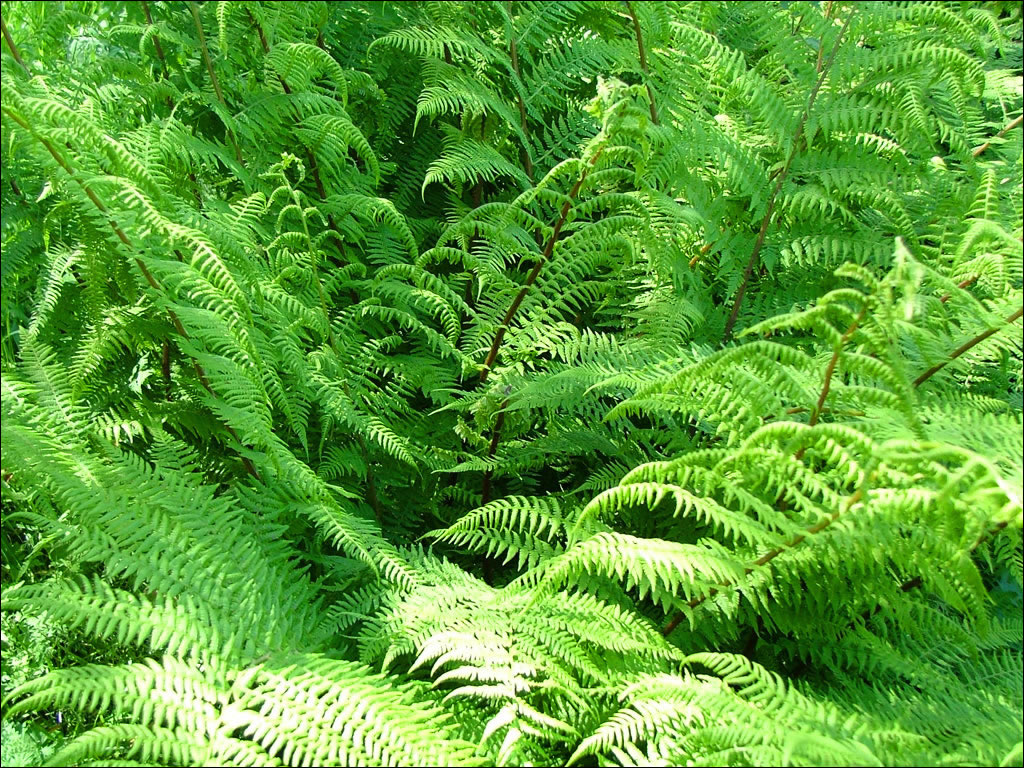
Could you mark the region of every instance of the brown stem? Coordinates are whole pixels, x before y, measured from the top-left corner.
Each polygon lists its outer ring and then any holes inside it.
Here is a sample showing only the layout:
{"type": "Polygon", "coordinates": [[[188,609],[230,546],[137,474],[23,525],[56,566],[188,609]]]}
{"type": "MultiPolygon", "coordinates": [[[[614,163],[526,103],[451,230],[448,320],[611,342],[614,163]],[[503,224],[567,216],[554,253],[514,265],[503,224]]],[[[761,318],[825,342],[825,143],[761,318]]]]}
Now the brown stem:
{"type": "MultiPolygon", "coordinates": [[[[157,56],[161,64],[162,73],[162,77],[165,81],[169,79],[169,70],[158,35],[154,34],[152,38],[157,56]]],[[[153,22],[148,3],[146,0],[141,0],[141,6],[148,26],[153,26],[153,22]]],[[[166,104],[169,110],[173,112],[174,108],[174,103],[170,96],[166,96],[166,104]]]]}
{"type": "Polygon", "coordinates": [[[171,391],[170,366],[170,346],[169,342],[166,338],[162,343],[161,362],[161,371],[164,382],[167,398],[170,399],[171,391]]]}
{"type": "MultiPolygon", "coordinates": [[[[997,524],[991,529],[982,533],[970,548],[969,552],[973,553],[985,540],[994,536],[1007,527],[1008,523],[1004,521],[997,524]]],[[[924,584],[923,577],[919,575],[908,580],[900,585],[900,590],[905,593],[921,587],[924,584]]],[[[862,615],[865,620],[882,610],[882,605],[878,604],[873,610],[866,612],[862,615]]]]}
{"type": "MultiPolygon", "coordinates": [[[[510,402],[506,399],[501,406],[494,426],[492,430],[492,434],[487,454],[488,459],[493,458],[496,454],[505,418],[505,410],[510,402]]],[[[490,501],[491,489],[492,470],[489,468],[484,471],[482,490],[482,504],[486,504],[490,501]]]]}
{"type": "Polygon", "coordinates": [[[791,31],[791,36],[797,36],[801,27],[806,14],[801,14],[795,22],[793,27],[791,31]]]}
{"type": "MultiPolygon", "coordinates": [[[[513,71],[520,86],[522,85],[522,79],[514,30],[512,28],[509,38],[510,58],[513,71]]],[[[524,144],[520,149],[520,157],[531,185],[535,184],[533,163],[529,151],[528,145],[524,144]]],[[[528,141],[530,137],[525,106],[521,94],[517,88],[516,96],[522,131],[528,141]]],[[[510,29],[512,26],[512,9],[511,0],[507,0],[506,5],[509,19],[510,29]]]]}
{"type": "Polygon", "coordinates": [[[23,69],[26,73],[31,74],[27,65],[21,57],[18,49],[13,40],[5,21],[0,15],[0,28],[2,28],[2,35],[14,59],[23,69]]]}
{"type": "MultiPolygon", "coordinates": [[[[223,108],[228,112],[228,107],[225,100],[209,54],[204,32],[195,0],[189,0],[188,4],[194,20],[198,35],[202,55],[217,98],[223,108]]],[[[238,165],[244,165],[239,146],[231,129],[225,125],[228,137],[233,147],[238,165]]]]}
{"type": "MultiPolygon", "coordinates": [[[[384,522],[383,513],[377,492],[374,472],[370,463],[369,452],[361,435],[356,431],[355,435],[366,469],[367,491],[367,500],[374,512],[376,520],[383,530],[384,522]]],[[[314,153],[307,146],[306,151],[311,173],[321,200],[326,200],[326,191],[319,172],[319,168],[314,153]]],[[[338,347],[331,328],[329,314],[321,282],[317,276],[317,285],[328,331],[328,339],[333,351],[338,355],[338,347]]],[[[257,29],[261,45],[265,54],[270,52],[269,44],[263,29],[251,13],[247,11],[250,20],[257,29]]],[[[277,75],[284,94],[291,94],[292,90],[282,76],[277,75]]],[[[328,216],[328,224],[334,231],[339,231],[332,216],[328,216]]],[[[343,387],[345,394],[351,398],[351,393],[346,383],[343,387]]]]}
{"type": "MultiPolygon", "coordinates": [[[[786,551],[799,545],[809,536],[816,534],[833,524],[840,516],[851,509],[863,497],[863,487],[852,494],[840,508],[820,522],[806,529],[804,533],[797,536],[789,542],[772,550],[756,560],[751,566],[744,569],[744,575],[750,575],[756,568],[766,565],[786,551]]],[[[735,586],[735,582],[727,581],[711,589],[706,593],[689,601],[686,607],[693,609],[723,590],[735,586]]],[[[679,624],[685,617],[684,611],[679,610],[663,629],[662,634],[667,637],[679,624]]]]}
{"type": "MultiPolygon", "coordinates": [[[[528,291],[537,278],[544,264],[551,255],[572,204],[589,173],[596,163],[602,151],[598,149],[569,193],[569,199],[564,203],[551,235],[542,254],[529,274],[525,283],[511,304],[496,334],[480,375],[481,383],[485,382],[492,366],[496,359],[507,329],[528,291]]],[[[508,404],[507,399],[502,405],[492,433],[488,451],[488,459],[496,454],[504,421],[504,410],[508,404]]],[[[482,489],[483,504],[490,500],[492,473],[490,469],[486,469],[483,476],[482,489]]],[[[493,575],[485,571],[485,578],[493,575]]]]}
{"type": "MultiPolygon", "coordinates": [[[[307,146],[306,151],[309,168],[321,200],[326,200],[327,196],[326,190],[322,180],[318,164],[314,152],[307,146]]],[[[250,20],[257,30],[264,53],[269,54],[270,48],[264,31],[251,12],[247,11],[250,20]]],[[[278,79],[284,93],[289,95],[293,92],[284,78],[278,74],[278,79]]],[[[340,233],[332,215],[328,214],[328,225],[334,231],[340,233]]]]}
{"type": "Polygon", "coordinates": [[[730,340],[746,290],[748,282],[762,249],[778,195],[788,174],[790,168],[800,148],[804,130],[814,103],[838,52],[843,38],[853,16],[850,16],[843,25],[828,60],[822,68],[819,76],[809,96],[808,102],[803,112],[794,137],[792,148],[768,201],[767,209],[760,228],[753,250],[746,266],[739,286],[733,301],[732,309],[725,328],[724,341],[730,340]]]}
{"type": "MultiPolygon", "coordinates": [[[[374,512],[375,518],[383,533],[384,523],[383,512],[376,489],[375,475],[371,466],[369,457],[369,453],[363,438],[357,431],[355,436],[361,452],[366,469],[367,493],[367,500],[374,512]]],[[[348,395],[348,389],[346,384],[346,392],[348,395]]]]}
{"type": "MultiPolygon", "coordinates": [[[[996,134],[995,139],[1001,138],[1015,128],[1021,125],[1022,121],[1024,121],[1024,114],[1016,118],[1000,131],[996,134]]],[[[973,151],[972,155],[975,159],[988,149],[991,145],[991,140],[989,140],[973,151]]]]}
{"type": "Polygon", "coordinates": [[[710,251],[713,246],[713,243],[706,243],[700,250],[698,253],[693,256],[689,262],[689,266],[692,270],[696,266],[702,256],[706,255],[710,251]]]}
{"type": "MultiPolygon", "coordinates": [[[[816,425],[824,408],[824,404],[828,396],[832,379],[840,357],[842,350],[866,315],[868,308],[866,304],[844,333],[834,351],[826,370],[823,386],[820,395],[808,421],[808,426],[812,427],[816,425]]],[[[796,460],[801,460],[807,448],[802,447],[795,455],[796,460]]]]}
{"type": "MultiPolygon", "coordinates": [[[[816,68],[817,73],[821,73],[823,68],[823,50],[819,42],[817,55],[816,68]]],[[[830,21],[834,3],[832,1],[824,2],[824,17],[826,21],[830,21]]]]}
{"type": "Polygon", "coordinates": [[[594,166],[601,154],[599,149],[591,159],[581,175],[569,193],[568,199],[562,206],[559,217],[555,224],[552,234],[547,243],[542,254],[529,274],[526,281],[508,309],[497,331],[480,375],[480,381],[485,383],[490,370],[496,359],[506,332],[519,307],[525,298],[527,293],[537,278],[543,266],[551,255],[572,204],[576,197],[589,172],[594,166]]]}
{"type": "MultiPolygon", "coordinates": [[[[505,411],[510,401],[507,399],[502,402],[493,430],[487,453],[487,458],[493,458],[496,454],[500,439],[505,417],[505,411]]],[[[493,586],[495,582],[496,572],[496,559],[485,555],[482,561],[483,575],[486,584],[493,586]]],[[[492,488],[492,469],[486,468],[483,475],[481,501],[481,506],[486,504],[490,501],[492,488]]]]}
{"type": "MultiPolygon", "coordinates": [[[[968,287],[978,280],[978,276],[976,275],[969,277],[958,284],[958,289],[964,289],[968,287]]],[[[947,293],[940,298],[940,303],[945,303],[951,298],[951,294],[947,293]]]]}
{"type": "Polygon", "coordinates": [[[651,118],[653,125],[659,125],[654,93],[649,80],[649,72],[646,54],[641,27],[631,2],[624,0],[624,3],[631,18],[637,42],[641,69],[644,74],[645,83],[649,98],[649,105],[651,118]]]}
{"type": "MultiPolygon", "coordinates": [[[[1000,522],[993,529],[983,532],[972,546],[969,551],[973,552],[987,539],[995,535],[1000,531],[1007,527],[1008,522],[1000,522]]],[[[919,575],[908,580],[900,584],[900,591],[907,593],[924,585],[923,577],[919,575]]],[[[863,612],[861,615],[861,623],[865,622],[880,612],[885,605],[880,601],[874,608],[863,612]]],[[[806,663],[802,663],[791,673],[790,677],[796,677],[801,676],[806,669],[806,663]]]]}
{"type": "MultiPolygon", "coordinates": [[[[986,331],[966,342],[953,352],[947,360],[932,367],[919,376],[913,383],[913,387],[918,387],[951,362],[975,346],[1001,330],[1001,326],[986,331]]],[[[1024,308],[1024,306],[1005,319],[1005,324],[1008,325],[1021,318],[1024,308]]]]}
{"type": "MultiPolygon", "coordinates": [[[[163,73],[165,80],[168,76],[168,68],[161,44],[158,36],[154,34],[152,38],[156,54],[162,65],[163,73]]],[[[146,0],[141,0],[141,6],[146,20],[147,26],[153,26],[153,22],[148,3],[146,0]]]]}
{"type": "MultiPolygon", "coordinates": [[[[75,173],[69,162],[59,153],[47,139],[36,134],[28,122],[5,107],[3,111],[20,126],[36,138],[68,175],[78,185],[101,214],[107,217],[108,223],[120,241],[131,251],[137,250],[125,233],[110,215],[105,205],[98,197],[75,173]]],[[[135,256],[134,261],[148,284],[156,291],[163,292],[161,287],[140,257],[135,256]]],[[[217,397],[202,366],[198,361],[193,360],[193,366],[201,384],[212,396],[217,397]]],[[[168,308],[167,313],[176,331],[183,339],[188,340],[189,335],[175,312],[168,308]]],[[[260,476],[248,458],[243,456],[242,461],[248,473],[258,480],[260,476]]],[[[237,434],[230,425],[224,424],[231,437],[240,442],[237,434]]]]}

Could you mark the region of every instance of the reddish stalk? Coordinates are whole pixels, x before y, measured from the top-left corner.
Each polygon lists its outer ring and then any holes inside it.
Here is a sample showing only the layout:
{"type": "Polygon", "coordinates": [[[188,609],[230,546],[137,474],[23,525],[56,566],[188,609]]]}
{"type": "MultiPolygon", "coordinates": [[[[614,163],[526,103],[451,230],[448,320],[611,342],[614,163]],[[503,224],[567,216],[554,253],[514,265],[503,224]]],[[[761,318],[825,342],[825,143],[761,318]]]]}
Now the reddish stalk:
{"type": "MultiPolygon", "coordinates": [[[[550,257],[572,205],[589,172],[593,168],[602,152],[598,149],[569,193],[569,198],[563,205],[551,235],[542,254],[529,274],[526,281],[508,309],[496,334],[480,375],[480,382],[484,384],[496,359],[507,330],[518,309],[530,288],[536,280],[543,266],[550,257]]],[[[491,458],[496,454],[504,421],[504,409],[508,403],[507,399],[502,406],[493,429],[487,456],[491,458]]],[[[489,468],[484,471],[482,486],[482,497],[484,505],[490,500],[492,472],[489,468]]]]}
{"type": "MultiPolygon", "coordinates": [[[[957,287],[961,289],[965,289],[977,281],[978,277],[977,275],[968,278],[959,283],[957,287]]],[[[940,298],[940,303],[945,303],[951,298],[951,294],[947,293],[940,298]]]]}
{"type": "MultiPolygon", "coordinates": [[[[377,522],[383,528],[384,521],[383,512],[377,492],[375,478],[366,444],[362,436],[356,432],[355,436],[364,462],[366,466],[367,500],[374,512],[377,522]]],[[[321,200],[326,200],[327,194],[319,172],[319,168],[314,153],[307,146],[306,151],[311,173],[321,200]]],[[[327,325],[330,344],[336,355],[338,350],[335,338],[330,329],[330,318],[322,288],[319,284],[322,307],[327,325]]],[[[264,31],[251,12],[246,11],[250,20],[256,28],[264,54],[269,54],[270,48],[264,31]]],[[[284,78],[278,74],[278,79],[283,91],[287,95],[293,92],[284,78]]],[[[328,224],[334,231],[339,232],[332,216],[328,216],[328,224]]],[[[344,383],[343,388],[346,395],[351,396],[348,386],[344,383]]]]}
{"type": "MultiPolygon", "coordinates": [[[[757,568],[767,564],[786,551],[795,547],[802,543],[807,537],[820,532],[830,526],[843,514],[851,509],[863,497],[863,489],[859,489],[848,498],[842,507],[817,524],[806,529],[804,533],[797,536],[789,542],[772,550],[756,560],[751,566],[744,569],[744,575],[749,575],[757,568]]],[[[725,582],[713,588],[703,595],[692,599],[687,604],[688,608],[693,609],[723,590],[735,586],[736,582],[725,582]]],[[[679,610],[662,630],[662,634],[667,637],[681,622],[685,617],[684,611],[679,610]]]]}
{"type": "MultiPolygon", "coordinates": [[[[913,381],[913,385],[915,389],[941,370],[951,362],[968,351],[975,346],[1001,330],[1001,327],[996,327],[988,330],[976,336],[962,345],[953,352],[947,360],[930,368],[913,381]]],[[[1020,318],[1024,312],[1024,306],[1005,319],[1005,325],[1011,324],[1020,318]]]]}
{"type": "Polygon", "coordinates": [[[731,339],[732,334],[750,277],[757,263],[760,252],[763,246],[778,196],[781,190],[790,168],[800,148],[804,130],[814,103],[839,50],[843,38],[853,16],[847,18],[841,29],[829,58],[820,71],[820,75],[811,92],[794,136],[793,145],[769,198],[767,208],[753,250],[744,270],[743,276],[734,298],[732,308],[725,329],[723,341],[727,342],[731,339]]]}
{"type": "MultiPolygon", "coordinates": [[[[1024,114],[1014,119],[1005,127],[995,135],[994,139],[999,139],[1015,128],[1021,125],[1024,120],[1024,114]]],[[[991,146],[991,141],[990,139],[973,151],[972,157],[977,158],[991,146]]]]}
{"type": "MultiPolygon", "coordinates": [[[[824,405],[830,391],[831,382],[843,348],[852,336],[866,315],[868,308],[866,304],[844,333],[834,351],[826,370],[823,386],[820,395],[808,421],[808,426],[812,427],[816,425],[824,409],[824,405]]],[[[794,456],[798,460],[803,458],[806,448],[802,446],[794,456]]]]}
{"type": "Polygon", "coordinates": [[[689,262],[689,266],[691,269],[695,268],[701,257],[707,254],[711,250],[713,243],[706,243],[699,251],[698,253],[693,256],[689,262]]]}
{"type": "MultiPolygon", "coordinates": [[[[197,31],[202,55],[214,89],[217,99],[223,108],[228,112],[228,107],[225,100],[211,60],[197,6],[195,0],[189,0],[189,8],[192,14],[197,31]]],[[[239,146],[231,129],[225,126],[228,137],[233,147],[238,165],[244,165],[239,146]]]]}
{"type": "MultiPolygon", "coordinates": [[[[504,409],[507,408],[509,401],[506,399],[501,406],[493,428],[487,454],[488,459],[493,458],[496,454],[497,448],[499,444],[505,416],[504,409]]],[[[484,471],[482,487],[482,505],[489,503],[491,496],[491,492],[492,470],[489,468],[484,471]]]]}
{"type": "MultiPolygon", "coordinates": [[[[131,241],[110,215],[105,205],[98,197],[74,172],[70,164],[53,146],[48,140],[35,133],[28,122],[4,107],[4,112],[21,127],[35,137],[69,176],[85,193],[88,198],[102,215],[106,216],[108,223],[120,241],[131,251],[137,250],[131,241]]],[[[161,287],[140,257],[134,256],[134,261],[145,279],[152,289],[162,293],[161,287]]],[[[201,384],[213,397],[217,396],[203,368],[197,361],[193,360],[193,366],[201,384]]],[[[190,337],[174,310],[167,309],[168,316],[177,333],[187,341],[190,337]]],[[[248,473],[256,479],[261,479],[259,474],[249,459],[243,456],[241,459],[248,473]]],[[[230,425],[224,424],[228,432],[235,440],[241,442],[237,434],[230,425]]]]}
{"type": "MultiPolygon", "coordinates": [[[[831,20],[834,2],[830,0],[824,3],[824,19],[827,21],[831,20]]],[[[816,63],[816,71],[821,74],[823,67],[823,50],[819,44],[816,63]]]]}
{"type": "Polygon", "coordinates": [[[29,68],[22,58],[5,22],[0,15],[0,29],[2,29],[2,35],[14,59],[22,68],[27,74],[31,74],[29,68]]]}
{"type": "MultiPolygon", "coordinates": [[[[155,33],[152,37],[156,54],[161,63],[165,80],[169,75],[166,61],[159,38],[155,33]]],[[[147,26],[153,26],[153,22],[149,7],[147,0],[141,0],[141,6],[146,20],[147,26]]]]}
{"type": "MultiPolygon", "coordinates": [[[[519,61],[517,45],[513,28],[509,36],[510,58],[513,71],[520,86],[522,85],[522,79],[519,61]]],[[[528,146],[524,144],[520,149],[520,157],[531,185],[535,184],[533,163],[530,155],[528,146]]],[[[518,89],[516,95],[522,133],[528,140],[530,136],[524,101],[518,89]]],[[[512,11],[511,0],[507,0],[506,5],[510,28],[512,27],[512,11]]]]}
{"type": "Polygon", "coordinates": [[[572,205],[589,172],[593,168],[601,154],[599,149],[591,159],[578,180],[570,191],[568,198],[562,207],[551,236],[548,241],[542,254],[529,274],[526,281],[508,309],[496,334],[480,375],[481,383],[485,382],[498,354],[505,335],[509,326],[530,288],[536,280],[543,266],[550,257],[572,205]]]}
{"type": "Polygon", "coordinates": [[[645,85],[649,96],[649,104],[651,120],[654,125],[660,125],[659,121],[655,101],[654,93],[649,81],[649,71],[647,61],[646,50],[644,45],[641,27],[631,2],[623,0],[632,21],[636,38],[641,69],[644,74],[645,85]]]}

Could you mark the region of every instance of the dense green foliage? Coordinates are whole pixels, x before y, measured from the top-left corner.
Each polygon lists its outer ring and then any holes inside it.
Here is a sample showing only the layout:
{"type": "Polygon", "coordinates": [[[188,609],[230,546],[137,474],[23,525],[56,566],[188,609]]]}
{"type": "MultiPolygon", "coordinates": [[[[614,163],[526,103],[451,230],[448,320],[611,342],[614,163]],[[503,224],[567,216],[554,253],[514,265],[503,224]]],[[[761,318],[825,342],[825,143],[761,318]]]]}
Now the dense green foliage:
{"type": "Polygon", "coordinates": [[[1022,63],[1020,3],[817,3],[517,2],[4,2],[2,77],[2,397],[4,761],[49,759],[53,764],[339,765],[1022,764],[1022,63]]]}

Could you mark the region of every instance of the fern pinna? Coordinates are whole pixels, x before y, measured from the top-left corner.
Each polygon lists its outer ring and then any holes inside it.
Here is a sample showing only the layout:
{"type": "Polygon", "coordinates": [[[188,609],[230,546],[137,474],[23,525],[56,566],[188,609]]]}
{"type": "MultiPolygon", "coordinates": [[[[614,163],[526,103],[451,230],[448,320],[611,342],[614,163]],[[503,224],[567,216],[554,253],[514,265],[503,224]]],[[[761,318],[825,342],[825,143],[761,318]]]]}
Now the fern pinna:
{"type": "Polygon", "coordinates": [[[4,751],[53,764],[339,765],[1018,764],[1022,762],[1022,290],[1021,11],[1016,3],[816,3],[506,2],[479,3],[3,2],[2,94],[4,751]]]}

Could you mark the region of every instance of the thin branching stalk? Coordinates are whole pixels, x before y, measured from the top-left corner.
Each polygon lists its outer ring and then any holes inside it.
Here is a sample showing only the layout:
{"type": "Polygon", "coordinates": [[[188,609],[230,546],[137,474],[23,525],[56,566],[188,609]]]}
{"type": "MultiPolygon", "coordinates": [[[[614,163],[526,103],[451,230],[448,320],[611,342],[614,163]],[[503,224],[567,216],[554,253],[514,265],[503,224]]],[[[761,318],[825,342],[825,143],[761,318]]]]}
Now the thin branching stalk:
{"type": "MultiPolygon", "coordinates": [[[[501,405],[492,432],[487,453],[487,458],[492,459],[496,454],[500,439],[505,417],[505,410],[510,402],[506,399],[501,405]]],[[[484,472],[482,487],[482,504],[486,504],[490,501],[491,495],[492,470],[488,467],[484,472]]]]}
{"type": "Polygon", "coordinates": [[[1024,114],[1014,119],[991,139],[983,144],[973,151],[972,156],[976,158],[986,151],[991,145],[992,141],[1002,138],[1008,133],[1021,125],[1024,120],[1024,114]]]}
{"type": "MultiPolygon", "coordinates": [[[[522,86],[522,78],[518,54],[517,43],[512,18],[512,7],[511,0],[507,0],[506,5],[509,27],[509,50],[511,65],[517,81],[516,98],[520,119],[521,129],[528,142],[530,135],[525,106],[520,90],[522,86]]],[[[528,144],[524,144],[520,149],[520,156],[524,169],[531,184],[535,184],[533,164],[528,144]]]]}
{"type": "Polygon", "coordinates": [[[2,16],[0,16],[0,26],[4,40],[17,64],[19,64],[26,73],[31,74],[28,65],[24,62],[16,45],[2,16]]]}
{"type": "MultiPolygon", "coordinates": [[[[357,431],[355,435],[366,469],[367,491],[367,500],[373,510],[378,524],[383,527],[384,520],[383,511],[377,491],[374,472],[370,461],[368,449],[362,436],[357,431]]],[[[307,224],[303,216],[303,224],[313,260],[313,272],[325,321],[328,331],[328,339],[335,356],[339,355],[339,350],[331,323],[330,314],[317,267],[307,224]]],[[[321,178],[318,165],[314,154],[308,146],[306,150],[308,163],[321,201],[325,201],[327,197],[326,190],[321,178]]],[[[251,21],[256,28],[264,54],[269,54],[270,48],[264,31],[251,12],[247,12],[251,21]]],[[[282,75],[277,75],[284,94],[291,94],[292,90],[282,75]]],[[[328,216],[328,225],[336,232],[340,232],[332,216],[328,216]]],[[[351,393],[347,382],[342,385],[344,393],[351,399],[351,393]]],[[[302,210],[300,203],[296,200],[296,206],[302,210]]]]}
{"type": "MultiPolygon", "coordinates": [[[[228,107],[223,95],[208,49],[203,28],[195,0],[189,0],[189,8],[192,14],[198,35],[202,55],[218,101],[227,112],[228,107]]],[[[226,126],[227,135],[233,147],[238,165],[244,165],[239,146],[232,130],[226,126]]]]}
{"type": "MultiPolygon", "coordinates": [[[[27,121],[7,108],[2,111],[40,142],[57,163],[82,190],[101,214],[107,218],[108,223],[121,243],[133,252],[137,252],[136,247],[110,214],[106,206],[99,198],[93,190],[89,188],[75,172],[72,166],[54,147],[46,138],[38,135],[27,121]]],[[[162,293],[162,288],[140,257],[136,255],[134,261],[146,281],[153,290],[162,293]]],[[[193,359],[193,367],[202,386],[213,398],[217,396],[201,364],[193,359]]],[[[185,340],[189,340],[190,336],[175,312],[168,308],[167,313],[176,332],[185,340]]],[[[241,459],[246,470],[250,475],[259,480],[260,476],[248,457],[242,456],[241,459]]],[[[225,424],[227,431],[235,440],[240,442],[238,435],[230,425],[225,424]]]]}
{"type": "MultiPolygon", "coordinates": [[[[788,550],[792,549],[804,542],[808,536],[812,536],[826,529],[858,503],[863,497],[865,492],[864,488],[860,488],[854,493],[834,512],[785,544],[775,548],[759,558],[750,566],[744,569],[744,575],[748,575],[758,568],[766,565],[788,550]]],[[[706,593],[687,602],[687,608],[691,609],[695,608],[724,590],[736,586],[736,582],[725,582],[711,589],[706,593]]],[[[685,617],[685,611],[679,610],[662,630],[663,636],[669,636],[685,617]]]]}
{"type": "Polygon", "coordinates": [[[631,18],[637,43],[640,66],[643,73],[646,87],[649,98],[649,105],[651,120],[654,125],[659,125],[659,122],[654,93],[650,83],[650,75],[647,61],[646,50],[643,39],[641,27],[637,16],[631,2],[624,0],[624,4],[631,18]]]}
{"type": "Polygon", "coordinates": [[[1013,323],[1020,318],[1024,312],[1024,306],[1005,319],[1004,326],[989,329],[966,342],[954,351],[947,360],[933,366],[916,378],[913,383],[913,387],[918,387],[944,368],[948,364],[996,333],[1004,327],[1013,323]]]}
{"type": "MultiPolygon", "coordinates": [[[[318,164],[314,153],[307,146],[306,151],[309,167],[316,187],[321,200],[325,200],[327,196],[325,185],[323,184],[318,164]]],[[[257,30],[262,48],[265,55],[270,53],[269,44],[263,29],[251,13],[247,11],[250,19],[257,30]]],[[[292,91],[285,79],[279,73],[277,77],[284,93],[289,96],[292,91]]],[[[334,231],[339,231],[331,216],[328,223],[334,231]]]]}
{"type": "MultiPolygon", "coordinates": [[[[823,16],[826,21],[830,21],[831,19],[834,8],[834,0],[828,0],[823,5],[823,16]]],[[[823,49],[819,43],[817,54],[816,65],[816,72],[820,74],[823,69],[823,49]]]]}
{"type": "MultiPolygon", "coordinates": [[[[490,370],[496,359],[507,330],[518,309],[530,288],[536,280],[543,266],[550,257],[572,205],[589,172],[593,168],[601,154],[599,149],[594,155],[571,190],[542,254],[529,274],[525,283],[511,304],[498,329],[480,375],[480,383],[486,382],[490,370]]],[[[504,409],[507,405],[507,400],[502,406],[492,433],[487,456],[491,459],[496,453],[504,421],[504,409]]],[[[484,471],[482,486],[483,504],[490,500],[492,472],[489,468],[484,471]]]]}
{"type": "MultiPolygon", "coordinates": [[[[827,367],[822,388],[819,397],[808,421],[808,426],[812,427],[816,425],[824,409],[824,405],[829,394],[833,376],[843,349],[866,316],[868,308],[866,303],[857,316],[845,331],[835,349],[827,367]]],[[[801,448],[795,456],[798,460],[802,458],[806,448],[801,448]]]]}
{"type": "MultiPolygon", "coordinates": [[[[965,289],[973,284],[978,280],[978,276],[974,275],[967,278],[958,284],[957,288],[961,289],[965,289]]],[[[951,298],[951,294],[947,293],[940,298],[940,303],[946,303],[951,298]]]]}
{"type": "MultiPolygon", "coordinates": [[[[154,48],[158,58],[161,63],[164,78],[167,79],[169,75],[168,67],[161,43],[158,35],[154,34],[152,38],[154,44],[154,48]]],[[[147,26],[152,27],[153,21],[147,0],[141,0],[141,5],[146,21],[147,26]]]]}
{"type": "Polygon", "coordinates": [[[828,60],[822,68],[819,76],[810,94],[793,139],[792,148],[782,169],[777,178],[775,186],[768,200],[766,212],[762,220],[756,241],[733,300],[731,311],[725,327],[723,340],[727,342],[732,339],[732,334],[747,287],[749,280],[758,260],[774,210],[777,198],[787,177],[790,168],[800,149],[805,127],[818,94],[834,61],[853,16],[849,16],[840,30],[828,60]]]}
{"type": "Polygon", "coordinates": [[[599,149],[594,155],[571,190],[566,201],[562,207],[551,236],[546,243],[544,250],[529,274],[526,281],[508,309],[496,333],[480,375],[480,382],[485,382],[496,359],[509,326],[530,288],[536,280],[540,272],[552,253],[573,203],[589,173],[601,155],[599,149]]]}

